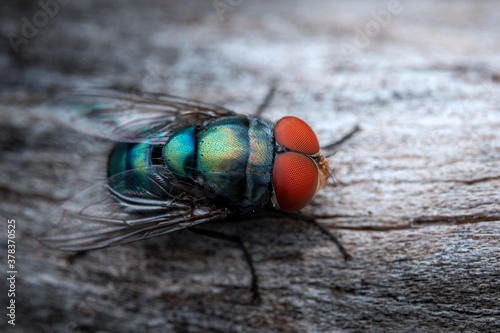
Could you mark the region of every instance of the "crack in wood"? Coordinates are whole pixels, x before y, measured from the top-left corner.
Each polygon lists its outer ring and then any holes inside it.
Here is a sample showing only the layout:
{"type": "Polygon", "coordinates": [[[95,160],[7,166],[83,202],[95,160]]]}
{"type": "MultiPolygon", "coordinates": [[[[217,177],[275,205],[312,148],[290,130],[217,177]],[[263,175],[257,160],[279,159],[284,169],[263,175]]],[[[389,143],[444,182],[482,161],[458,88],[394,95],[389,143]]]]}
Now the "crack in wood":
{"type": "Polygon", "coordinates": [[[445,216],[423,216],[416,218],[412,218],[411,220],[413,224],[426,225],[444,224],[442,223],[450,224],[465,224],[469,223],[492,222],[500,222],[500,212],[492,214],[479,214],[467,215],[445,216]]]}

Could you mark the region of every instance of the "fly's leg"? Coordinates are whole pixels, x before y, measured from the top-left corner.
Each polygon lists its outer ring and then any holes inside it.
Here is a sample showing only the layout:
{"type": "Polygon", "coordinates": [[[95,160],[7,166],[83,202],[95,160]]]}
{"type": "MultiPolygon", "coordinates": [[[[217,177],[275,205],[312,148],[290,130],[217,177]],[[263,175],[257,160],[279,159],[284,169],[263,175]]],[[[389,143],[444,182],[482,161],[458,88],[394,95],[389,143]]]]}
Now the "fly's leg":
{"type": "Polygon", "coordinates": [[[345,135],[340,139],[334,142],[329,144],[326,146],[322,147],[322,150],[329,151],[327,150],[332,150],[336,148],[349,139],[356,133],[361,130],[359,126],[357,125],[355,125],[355,126],[350,132],[345,135]]]}
{"type": "Polygon", "coordinates": [[[76,252],[71,254],[67,256],[67,259],[70,264],[73,264],[79,258],[84,257],[87,253],[89,251],[78,251],[76,252]]]}
{"type": "Polygon", "coordinates": [[[254,113],[254,116],[260,117],[264,111],[269,105],[271,101],[274,96],[276,89],[276,84],[277,83],[273,82],[267,94],[262,102],[254,113]]]}
{"type": "Polygon", "coordinates": [[[315,226],[321,230],[325,234],[335,243],[344,257],[345,262],[346,261],[352,258],[336,235],[332,233],[322,225],[315,220],[314,218],[293,213],[288,213],[279,211],[278,213],[283,216],[296,220],[303,221],[311,224],[315,226]]]}
{"type": "Polygon", "coordinates": [[[252,303],[257,305],[260,301],[260,294],[258,284],[258,277],[254,267],[252,258],[249,252],[245,246],[241,238],[237,236],[229,235],[215,231],[197,228],[195,227],[191,227],[187,229],[193,232],[199,234],[215,238],[229,241],[237,244],[242,250],[244,254],[246,260],[249,266],[252,277],[251,289],[252,293],[252,303]]]}

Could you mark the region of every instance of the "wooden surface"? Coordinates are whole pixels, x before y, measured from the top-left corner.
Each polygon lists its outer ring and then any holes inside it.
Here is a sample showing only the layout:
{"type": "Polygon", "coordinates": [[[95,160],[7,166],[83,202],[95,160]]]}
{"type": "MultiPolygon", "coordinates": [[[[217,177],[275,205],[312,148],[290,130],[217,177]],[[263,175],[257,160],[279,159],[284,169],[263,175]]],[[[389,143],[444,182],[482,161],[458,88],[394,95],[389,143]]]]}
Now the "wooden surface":
{"type": "MultiPolygon", "coordinates": [[[[499,3],[495,1],[401,1],[396,12],[380,24],[371,13],[395,9],[385,1],[240,1],[220,16],[211,2],[69,2],[15,53],[7,38],[2,39],[0,59],[0,210],[3,221],[14,217],[17,223],[17,326],[11,327],[2,314],[0,329],[15,332],[468,332],[500,331],[500,70],[499,3]],[[329,184],[304,211],[338,234],[354,259],[346,263],[335,246],[313,227],[297,222],[275,219],[214,223],[210,228],[242,236],[253,257],[261,285],[262,305],[250,305],[250,275],[240,250],[227,243],[181,231],[172,235],[94,252],[71,261],[66,254],[45,248],[33,238],[60,203],[104,177],[106,157],[111,145],[64,127],[38,107],[54,89],[108,87],[164,92],[222,105],[247,114],[254,111],[274,81],[278,90],[265,116],[274,120],[286,114],[302,117],[315,129],[322,144],[332,143],[357,124],[363,129],[329,158],[335,168],[338,185],[329,184]],[[364,38],[357,29],[372,29],[364,38]]],[[[2,3],[2,34],[21,33],[23,20],[42,10],[36,2],[2,3]]],[[[7,285],[2,283],[1,299],[5,298],[7,285]]]]}

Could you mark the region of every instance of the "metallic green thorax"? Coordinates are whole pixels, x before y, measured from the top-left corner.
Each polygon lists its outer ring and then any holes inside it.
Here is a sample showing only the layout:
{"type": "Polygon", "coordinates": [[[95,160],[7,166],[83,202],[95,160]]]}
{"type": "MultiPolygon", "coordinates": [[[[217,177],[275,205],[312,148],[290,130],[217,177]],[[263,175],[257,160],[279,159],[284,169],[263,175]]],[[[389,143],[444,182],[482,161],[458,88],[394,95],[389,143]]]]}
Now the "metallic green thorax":
{"type": "Polygon", "coordinates": [[[230,205],[236,205],[245,211],[261,208],[269,202],[274,140],[272,128],[272,124],[257,118],[244,116],[220,117],[203,126],[194,126],[182,128],[173,133],[165,145],[161,146],[155,146],[145,143],[119,143],[110,155],[108,171],[110,176],[123,171],[136,168],[145,168],[152,165],[162,165],[167,167],[177,179],[195,184],[208,191],[218,199],[230,205]]]}

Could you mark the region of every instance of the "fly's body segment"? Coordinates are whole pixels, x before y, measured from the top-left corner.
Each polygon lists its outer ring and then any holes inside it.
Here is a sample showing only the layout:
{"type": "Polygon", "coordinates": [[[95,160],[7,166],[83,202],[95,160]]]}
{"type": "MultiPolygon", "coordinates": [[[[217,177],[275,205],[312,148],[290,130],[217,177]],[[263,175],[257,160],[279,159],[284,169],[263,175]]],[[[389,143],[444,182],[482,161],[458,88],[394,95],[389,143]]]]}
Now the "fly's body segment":
{"type": "MultiPolygon", "coordinates": [[[[233,212],[241,215],[261,210],[271,203],[275,208],[290,212],[297,211],[310,201],[324,184],[328,176],[328,165],[321,153],[314,134],[307,125],[298,118],[285,117],[276,124],[281,130],[283,145],[276,143],[273,123],[251,116],[234,115],[213,119],[203,124],[184,127],[173,132],[165,144],[135,143],[118,143],[110,155],[108,167],[108,176],[112,177],[128,170],[141,170],[146,171],[152,168],[167,168],[176,180],[195,185],[221,205],[225,205],[233,212]],[[288,133],[300,126],[304,132],[295,133],[303,146],[309,144],[313,147],[297,147],[301,152],[288,152],[286,145],[293,147],[300,142],[286,141],[288,133]],[[313,143],[301,141],[314,139],[313,143]]],[[[130,188],[136,183],[147,183],[148,173],[136,172],[135,176],[122,179],[130,188]]]]}
{"type": "MultiPolygon", "coordinates": [[[[127,170],[136,169],[146,170],[153,167],[162,167],[167,168],[176,180],[188,184],[193,184],[207,195],[211,196],[213,201],[226,206],[237,214],[243,214],[263,208],[269,203],[271,190],[271,169],[274,158],[273,147],[273,132],[266,122],[255,117],[237,116],[228,116],[215,119],[205,124],[185,127],[174,131],[165,144],[133,143],[119,143],[111,153],[108,166],[108,175],[112,177],[127,170]]],[[[132,186],[138,179],[131,178],[123,180],[131,183],[127,186],[132,186]]],[[[143,177],[139,172],[138,177],[143,177]]]]}

